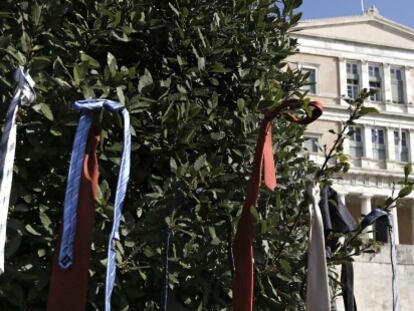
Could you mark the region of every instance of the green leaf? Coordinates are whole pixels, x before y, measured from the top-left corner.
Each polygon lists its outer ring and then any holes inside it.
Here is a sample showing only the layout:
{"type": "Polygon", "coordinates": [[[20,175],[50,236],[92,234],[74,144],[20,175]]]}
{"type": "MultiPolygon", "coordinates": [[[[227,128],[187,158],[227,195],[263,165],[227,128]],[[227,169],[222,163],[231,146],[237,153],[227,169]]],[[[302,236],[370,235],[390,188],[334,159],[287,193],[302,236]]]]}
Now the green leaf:
{"type": "Polygon", "coordinates": [[[75,84],[75,85],[79,85],[85,78],[85,73],[83,67],[77,64],[75,64],[73,68],[73,76],[75,84]]]}
{"type": "Polygon", "coordinates": [[[237,105],[239,110],[243,110],[245,106],[245,102],[243,98],[239,98],[237,101],[237,105]]]}
{"type": "Polygon", "coordinates": [[[123,91],[123,87],[122,86],[118,86],[116,89],[117,96],[121,104],[125,105],[125,96],[123,91]]]}
{"type": "Polygon", "coordinates": [[[203,57],[198,57],[198,68],[200,71],[205,69],[205,58],[203,57]]]}
{"type": "Polygon", "coordinates": [[[405,165],[404,168],[405,184],[409,183],[408,182],[408,178],[412,171],[412,168],[411,163],[409,163],[405,165]]]}
{"type": "Polygon", "coordinates": [[[42,11],[42,6],[37,3],[33,3],[32,14],[32,18],[34,25],[38,26],[40,24],[42,11]]]}
{"type": "Polygon", "coordinates": [[[48,217],[46,213],[42,212],[41,212],[39,217],[40,217],[41,222],[43,225],[43,226],[46,230],[51,232],[49,226],[50,228],[50,226],[52,222],[49,217],[48,217]]]}
{"type": "Polygon", "coordinates": [[[41,234],[34,229],[30,224],[27,224],[25,227],[26,231],[33,235],[37,236],[41,236],[41,234]]]}
{"type": "Polygon", "coordinates": [[[52,61],[49,57],[43,56],[36,56],[38,57],[34,57],[31,61],[30,69],[33,70],[42,70],[47,67],[52,63],[52,61]]]}
{"type": "Polygon", "coordinates": [[[226,135],[224,131],[219,131],[221,132],[214,132],[210,134],[210,137],[214,140],[222,140],[226,135]]]}
{"type": "Polygon", "coordinates": [[[153,83],[153,79],[151,74],[149,70],[145,69],[144,72],[144,74],[140,76],[139,82],[138,85],[138,92],[141,93],[145,93],[149,91],[152,87],[153,83]]]}
{"type": "Polygon", "coordinates": [[[341,154],[338,159],[340,163],[344,163],[348,162],[348,156],[344,154],[341,154]]]}
{"type": "Polygon", "coordinates": [[[47,255],[45,254],[47,254],[45,249],[40,249],[37,251],[38,257],[43,257],[47,255]]]}
{"type": "Polygon", "coordinates": [[[177,164],[174,158],[172,156],[170,159],[170,166],[171,172],[176,173],[177,171],[177,164]]]}
{"type": "Polygon", "coordinates": [[[413,189],[411,185],[407,186],[401,189],[398,194],[398,197],[401,198],[408,196],[412,191],[413,189]]]}
{"type": "Polygon", "coordinates": [[[110,72],[113,77],[116,75],[118,68],[117,61],[114,55],[109,52],[107,54],[107,64],[110,72]]]}
{"type": "Polygon", "coordinates": [[[178,16],[180,15],[179,11],[175,8],[171,2],[168,3],[168,4],[172,11],[178,16]]]}
{"type": "Polygon", "coordinates": [[[28,36],[27,32],[23,31],[22,36],[21,35],[20,41],[21,47],[23,52],[27,53],[29,50],[31,45],[31,41],[29,35],[28,36]]]}
{"type": "Polygon", "coordinates": [[[53,121],[54,119],[52,111],[49,106],[43,103],[42,103],[38,105],[40,105],[40,111],[42,115],[48,119],[48,120],[53,121]]]}
{"type": "Polygon", "coordinates": [[[271,107],[276,104],[275,101],[271,100],[261,100],[259,103],[258,109],[259,108],[261,110],[266,110],[270,108],[271,107]]]}
{"type": "Polygon", "coordinates": [[[375,108],[371,107],[362,107],[360,111],[361,115],[374,114],[379,114],[379,110],[375,108]]]}
{"type": "Polygon", "coordinates": [[[207,158],[206,154],[202,154],[204,155],[199,156],[195,162],[194,164],[194,168],[197,172],[198,171],[206,164],[206,158],[207,158]]]}
{"type": "MultiPolygon", "coordinates": [[[[98,61],[94,58],[87,54],[83,52],[82,51],[80,57],[82,62],[84,62],[89,65],[90,68],[99,69],[100,67],[100,65],[98,61]]],[[[108,56],[109,58],[109,53],[108,56]]]]}
{"type": "Polygon", "coordinates": [[[211,244],[214,245],[218,245],[220,244],[220,240],[217,235],[214,227],[210,226],[209,225],[208,229],[211,239],[212,239],[211,244]]]}

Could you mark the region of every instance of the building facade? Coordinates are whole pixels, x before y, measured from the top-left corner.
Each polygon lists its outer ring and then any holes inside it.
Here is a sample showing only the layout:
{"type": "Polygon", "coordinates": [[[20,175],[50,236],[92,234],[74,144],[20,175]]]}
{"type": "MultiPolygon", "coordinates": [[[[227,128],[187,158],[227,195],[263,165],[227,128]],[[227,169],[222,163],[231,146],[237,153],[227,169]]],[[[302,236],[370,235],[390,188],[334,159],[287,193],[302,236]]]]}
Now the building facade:
{"type": "MultiPolygon", "coordinates": [[[[367,116],[357,121],[353,129],[353,134],[346,142],[344,148],[350,159],[351,169],[342,179],[338,179],[334,186],[357,221],[364,214],[368,214],[372,208],[384,206],[386,198],[393,195],[393,189],[399,190],[398,181],[404,177],[404,166],[409,165],[414,169],[414,30],[384,18],[373,6],[363,15],[302,21],[291,35],[299,40],[299,53],[289,58],[290,65],[309,73],[309,84],[306,89],[311,97],[322,102],[325,107],[323,116],[307,128],[305,147],[316,162],[324,161],[319,146],[331,146],[335,138],[328,130],[339,131],[349,116],[347,98],[353,98],[364,88],[377,90],[366,103],[366,107],[375,107],[381,113],[367,116]]],[[[378,254],[362,255],[355,264],[356,298],[360,310],[392,310],[391,287],[391,270],[389,256],[389,246],[385,245],[378,254]]],[[[414,196],[411,194],[400,202],[393,212],[398,252],[398,277],[401,305],[399,310],[414,310],[414,196]]],[[[379,225],[366,234],[367,238],[387,242],[384,226],[379,225]]],[[[341,302],[337,306],[341,310],[341,302]]]]}

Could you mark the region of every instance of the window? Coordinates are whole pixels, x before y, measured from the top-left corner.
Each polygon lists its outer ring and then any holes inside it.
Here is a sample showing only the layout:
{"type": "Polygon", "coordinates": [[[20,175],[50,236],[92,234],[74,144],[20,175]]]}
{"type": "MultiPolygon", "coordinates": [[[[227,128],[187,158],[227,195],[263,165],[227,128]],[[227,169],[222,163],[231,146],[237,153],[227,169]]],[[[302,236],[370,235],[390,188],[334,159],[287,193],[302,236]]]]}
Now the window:
{"type": "Polygon", "coordinates": [[[305,137],[304,146],[304,147],[307,151],[316,153],[319,152],[319,138],[317,137],[305,137]]]}
{"type": "Polygon", "coordinates": [[[360,90],[360,78],[358,64],[354,63],[350,63],[348,62],[346,63],[347,73],[347,94],[349,98],[356,98],[360,90]]]}
{"type": "Polygon", "coordinates": [[[369,76],[369,86],[371,90],[375,90],[377,92],[369,97],[372,101],[376,101],[378,102],[382,101],[382,81],[381,77],[380,68],[378,65],[370,65],[368,66],[369,76]]]}
{"type": "Polygon", "coordinates": [[[394,133],[395,156],[396,161],[404,162],[408,162],[408,152],[407,135],[407,131],[395,130],[394,133]]]}
{"type": "Polygon", "coordinates": [[[316,90],[317,79],[316,77],[317,73],[317,69],[315,67],[311,67],[303,66],[301,69],[302,73],[305,74],[309,74],[309,75],[306,82],[307,84],[303,86],[302,85],[302,90],[307,91],[308,91],[309,94],[311,94],[315,95],[317,93],[316,90]]]}
{"type": "Polygon", "coordinates": [[[371,132],[373,148],[373,158],[377,160],[385,160],[386,158],[385,146],[384,135],[384,130],[380,128],[372,128],[371,132]]]}
{"type": "Polygon", "coordinates": [[[392,96],[392,102],[400,104],[404,103],[404,84],[403,73],[402,68],[391,67],[390,72],[391,70],[391,76],[392,96]]]}
{"type": "Polygon", "coordinates": [[[363,150],[362,133],[362,129],[359,127],[350,127],[350,133],[351,133],[350,137],[350,141],[349,145],[350,149],[350,155],[356,158],[359,158],[363,156],[363,150]]]}

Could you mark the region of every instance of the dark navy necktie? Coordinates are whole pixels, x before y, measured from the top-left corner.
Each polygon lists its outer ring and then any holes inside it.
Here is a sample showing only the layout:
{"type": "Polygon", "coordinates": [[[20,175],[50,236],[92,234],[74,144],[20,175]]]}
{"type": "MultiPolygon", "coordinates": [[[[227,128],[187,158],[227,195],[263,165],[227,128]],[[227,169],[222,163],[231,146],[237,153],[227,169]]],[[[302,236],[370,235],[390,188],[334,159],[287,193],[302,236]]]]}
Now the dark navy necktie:
{"type": "Polygon", "coordinates": [[[111,310],[111,296],[114,285],[116,270],[116,260],[115,241],[119,239],[119,229],[122,212],[122,207],[124,202],[130,170],[131,139],[129,114],[125,107],[119,103],[114,101],[102,99],[95,99],[91,100],[75,101],[74,108],[82,113],[80,118],[72,151],[64,204],[64,213],[63,228],[61,246],[59,254],[59,264],[64,270],[72,265],[74,259],[73,248],[73,243],[75,238],[77,210],[79,195],[80,180],[82,171],[83,158],[85,153],[86,145],[89,132],[93,119],[93,111],[104,108],[112,112],[118,112],[122,114],[124,123],[124,128],[123,149],[117,186],[114,207],[113,224],[108,243],[108,256],[106,276],[105,301],[105,311],[111,310]]]}

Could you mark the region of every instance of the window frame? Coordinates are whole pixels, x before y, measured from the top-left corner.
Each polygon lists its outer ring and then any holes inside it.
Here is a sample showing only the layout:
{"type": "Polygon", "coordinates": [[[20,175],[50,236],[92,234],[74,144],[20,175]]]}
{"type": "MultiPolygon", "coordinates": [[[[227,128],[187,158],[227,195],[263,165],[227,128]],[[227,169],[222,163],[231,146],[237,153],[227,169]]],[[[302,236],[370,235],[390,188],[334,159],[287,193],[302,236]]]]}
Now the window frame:
{"type": "Polygon", "coordinates": [[[348,98],[354,99],[356,98],[361,90],[361,85],[362,71],[361,64],[357,61],[350,60],[346,60],[345,62],[346,72],[345,71],[346,77],[346,92],[348,98]],[[353,66],[351,67],[355,66],[356,68],[357,73],[355,74],[351,69],[352,73],[348,73],[348,65],[353,66]],[[357,84],[353,83],[350,83],[350,81],[357,81],[357,84]],[[357,80],[352,76],[357,75],[357,80]],[[350,89],[351,87],[351,91],[350,93],[350,89]]]}
{"type": "Polygon", "coordinates": [[[305,152],[306,151],[313,154],[321,153],[321,150],[319,149],[321,146],[321,142],[322,134],[305,132],[307,133],[304,134],[304,139],[303,146],[304,150],[306,148],[305,152]],[[312,139],[316,139],[317,141],[316,152],[314,149],[315,146],[312,142],[312,150],[309,150],[304,142],[314,140],[312,139]]]}
{"type": "Polygon", "coordinates": [[[307,63],[299,63],[297,68],[301,71],[304,70],[313,70],[315,73],[315,81],[313,85],[311,84],[305,85],[301,87],[302,92],[303,91],[308,91],[307,95],[315,95],[315,96],[319,95],[319,64],[307,63]],[[312,88],[314,88],[314,93],[312,92],[312,88]]]}
{"type": "Polygon", "coordinates": [[[354,132],[352,136],[348,136],[349,142],[349,153],[351,157],[356,158],[360,158],[364,157],[364,142],[363,127],[358,125],[354,125],[356,126],[350,126],[350,130],[354,129],[354,132]],[[359,141],[355,139],[355,134],[357,133],[357,129],[360,130],[360,139],[359,141]],[[352,150],[356,150],[353,153],[352,150]],[[361,150],[358,153],[357,150],[361,150]]]}
{"type": "Polygon", "coordinates": [[[383,102],[384,100],[384,79],[383,68],[382,64],[376,63],[368,63],[368,79],[369,89],[374,89],[378,90],[376,94],[370,96],[370,100],[374,102],[383,102]],[[370,67],[374,68],[378,68],[378,73],[379,73],[378,77],[374,74],[375,75],[371,75],[370,67]],[[379,86],[377,86],[371,87],[371,83],[379,83],[379,86]]]}
{"type": "MultiPolygon", "coordinates": [[[[402,105],[406,103],[406,82],[405,71],[403,66],[395,66],[391,65],[390,67],[391,97],[391,102],[394,104],[402,105]],[[394,100],[394,94],[393,89],[394,91],[393,82],[395,82],[396,81],[401,81],[401,94],[397,94],[399,98],[401,96],[398,100],[394,100]],[[394,70],[399,70],[401,74],[401,80],[395,79],[394,80],[392,71],[394,70]]],[[[400,87],[397,83],[397,89],[399,93],[399,87],[400,87]]]]}
{"type": "Polygon", "coordinates": [[[375,127],[375,126],[371,128],[371,138],[373,153],[373,159],[379,161],[385,161],[387,160],[387,156],[386,152],[387,148],[386,136],[386,132],[385,128],[381,127],[375,127]],[[383,143],[380,143],[380,136],[378,133],[376,139],[379,141],[374,141],[374,131],[381,131],[382,133],[382,139],[383,143]],[[379,156],[381,155],[383,154],[383,157],[379,156]]]}
{"type": "Polygon", "coordinates": [[[410,162],[410,157],[409,138],[409,134],[407,130],[399,129],[394,129],[394,143],[395,155],[395,159],[397,162],[406,163],[410,162]],[[402,142],[401,146],[401,150],[399,150],[399,140],[400,138],[402,142]],[[399,134],[401,130],[401,137],[399,137],[399,134]]]}

